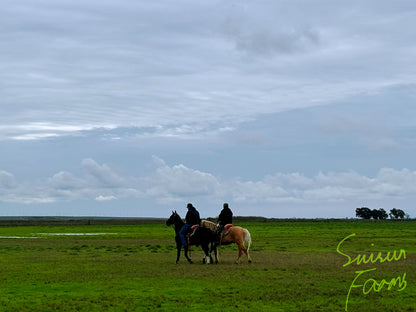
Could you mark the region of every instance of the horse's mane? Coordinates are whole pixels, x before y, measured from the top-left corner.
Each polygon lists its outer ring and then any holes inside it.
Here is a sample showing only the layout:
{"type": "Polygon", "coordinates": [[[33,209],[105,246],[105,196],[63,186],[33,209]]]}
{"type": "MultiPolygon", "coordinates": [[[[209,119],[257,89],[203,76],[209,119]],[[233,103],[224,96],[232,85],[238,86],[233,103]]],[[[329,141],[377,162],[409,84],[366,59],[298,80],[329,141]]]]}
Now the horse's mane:
{"type": "Polygon", "coordinates": [[[215,223],[208,220],[201,220],[201,226],[207,228],[211,229],[213,232],[216,228],[217,226],[215,223]]]}

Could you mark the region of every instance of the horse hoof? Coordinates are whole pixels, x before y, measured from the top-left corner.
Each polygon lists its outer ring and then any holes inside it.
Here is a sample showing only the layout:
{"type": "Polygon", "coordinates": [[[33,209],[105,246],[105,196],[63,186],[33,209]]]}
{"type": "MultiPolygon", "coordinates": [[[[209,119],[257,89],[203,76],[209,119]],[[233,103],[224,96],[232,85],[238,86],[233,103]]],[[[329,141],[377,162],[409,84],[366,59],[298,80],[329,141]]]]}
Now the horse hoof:
{"type": "Polygon", "coordinates": [[[252,263],[252,260],[248,260],[248,263],[252,263]]]}

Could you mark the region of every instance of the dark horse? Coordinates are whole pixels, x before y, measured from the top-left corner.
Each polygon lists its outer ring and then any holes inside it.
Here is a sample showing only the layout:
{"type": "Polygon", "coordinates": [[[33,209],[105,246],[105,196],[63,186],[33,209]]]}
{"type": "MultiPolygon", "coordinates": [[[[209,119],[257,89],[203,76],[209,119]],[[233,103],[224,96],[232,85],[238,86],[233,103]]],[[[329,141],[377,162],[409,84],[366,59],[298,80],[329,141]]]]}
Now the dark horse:
{"type": "MultiPolygon", "coordinates": [[[[194,232],[189,238],[189,245],[194,245],[198,246],[200,245],[205,255],[203,262],[213,263],[213,260],[211,256],[211,252],[214,251],[217,260],[217,252],[216,248],[215,243],[217,239],[217,235],[211,230],[203,227],[198,227],[194,232]],[[211,243],[211,248],[208,247],[211,243]]],[[[174,225],[176,246],[177,248],[177,254],[176,263],[178,263],[182,246],[181,240],[179,234],[179,232],[184,225],[185,224],[176,211],[172,211],[172,215],[170,217],[166,222],[166,225],[169,226],[174,225]]],[[[188,255],[188,246],[184,246],[184,251],[185,257],[189,263],[193,263],[192,262],[188,255]]]]}

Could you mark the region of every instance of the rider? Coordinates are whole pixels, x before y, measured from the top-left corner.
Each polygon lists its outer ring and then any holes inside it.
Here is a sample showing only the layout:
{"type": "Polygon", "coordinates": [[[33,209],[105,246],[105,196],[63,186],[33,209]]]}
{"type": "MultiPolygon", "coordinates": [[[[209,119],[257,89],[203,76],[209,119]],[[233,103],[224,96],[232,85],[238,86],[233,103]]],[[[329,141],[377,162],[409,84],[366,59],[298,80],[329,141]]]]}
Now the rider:
{"type": "Polygon", "coordinates": [[[233,214],[231,210],[228,205],[228,203],[224,203],[223,206],[223,208],[218,218],[218,225],[216,233],[217,233],[218,237],[222,231],[223,230],[225,225],[230,224],[232,224],[232,220],[233,214]]]}
{"type": "Polygon", "coordinates": [[[187,245],[187,241],[185,237],[186,234],[193,225],[199,225],[201,221],[199,213],[194,206],[190,203],[187,204],[188,211],[185,218],[185,224],[179,232],[179,235],[181,239],[182,244],[185,248],[187,245]]]}

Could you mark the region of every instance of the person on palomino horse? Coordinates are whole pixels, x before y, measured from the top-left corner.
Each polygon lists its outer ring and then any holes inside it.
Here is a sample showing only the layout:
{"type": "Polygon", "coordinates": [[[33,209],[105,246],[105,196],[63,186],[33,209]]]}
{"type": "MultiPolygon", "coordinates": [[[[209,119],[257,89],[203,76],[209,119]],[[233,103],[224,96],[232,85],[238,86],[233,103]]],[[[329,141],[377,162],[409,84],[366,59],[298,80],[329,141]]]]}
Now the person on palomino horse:
{"type": "Polygon", "coordinates": [[[182,244],[185,248],[187,245],[187,241],[185,237],[185,236],[190,229],[193,225],[200,225],[201,220],[200,217],[199,213],[194,206],[190,203],[187,204],[188,211],[185,218],[185,224],[179,232],[179,235],[181,239],[182,244]]]}
{"type": "Polygon", "coordinates": [[[233,214],[231,210],[228,205],[228,203],[224,203],[223,206],[223,208],[218,218],[218,225],[216,233],[217,233],[218,237],[220,237],[220,235],[224,228],[226,224],[232,224],[232,220],[233,214]]]}

